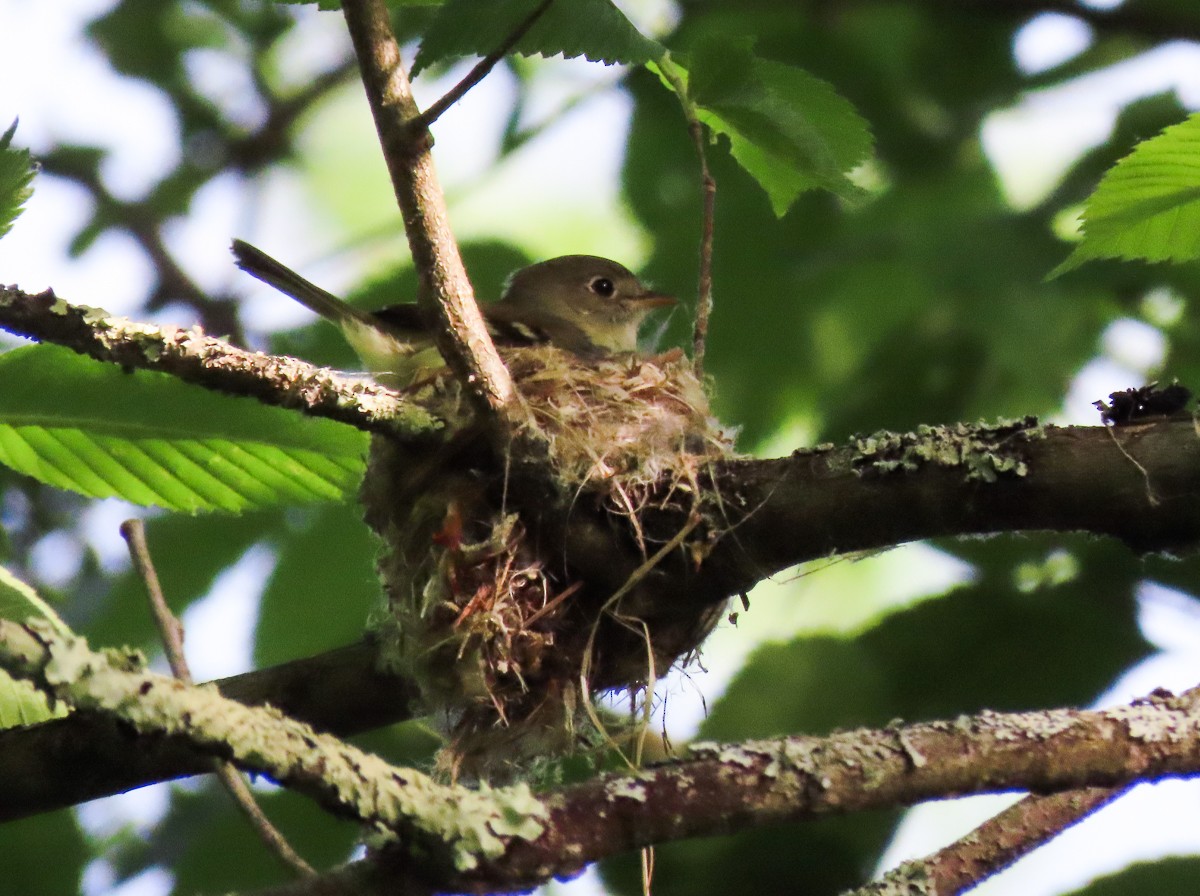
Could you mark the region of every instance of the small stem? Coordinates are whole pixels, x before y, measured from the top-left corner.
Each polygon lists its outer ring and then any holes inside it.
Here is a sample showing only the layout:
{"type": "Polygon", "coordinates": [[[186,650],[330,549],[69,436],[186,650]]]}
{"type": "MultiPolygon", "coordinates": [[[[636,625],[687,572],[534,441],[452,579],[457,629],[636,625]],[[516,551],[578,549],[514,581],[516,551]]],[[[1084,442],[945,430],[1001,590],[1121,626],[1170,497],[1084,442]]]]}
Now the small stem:
{"type": "Polygon", "coordinates": [[[712,262],[715,222],[716,182],[709,169],[706,151],[706,127],[696,114],[696,109],[689,97],[681,71],[670,58],[668,53],[654,63],[662,77],[669,83],[680,102],[699,161],[702,203],[702,223],[698,279],[698,294],[693,337],[693,369],[696,376],[702,378],[708,326],[713,303],[712,292],[712,262]]]}
{"type": "MultiPolygon", "coordinates": [[[[143,521],[135,518],[122,523],[119,530],[128,545],[132,561],[145,586],[153,618],[160,634],[171,670],[175,678],[186,684],[192,684],[193,680],[183,651],[184,631],[181,621],[173,614],[166,601],[147,544],[143,521]]],[[[290,845],[261,809],[244,779],[230,762],[214,761],[217,776],[240,810],[268,848],[291,870],[306,877],[317,873],[290,845]]]]}
{"type": "Polygon", "coordinates": [[[455,103],[484,78],[504,56],[508,54],[555,0],[543,0],[531,12],[496,49],[481,59],[464,78],[414,120],[412,125],[427,128],[431,125],[455,103]]]}
{"type": "Polygon", "coordinates": [[[279,858],[284,865],[298,875],[304,877],[314,877],[317,873],[316,869],[294,850],[284,836],[265,814],[257,802],[245,778],[231,762],[216,761],[216,771],[218,778],[232,798],[235,804],[269,850],[279,858]]]}
{"type": "Polygon", "coordinates": [[[192,677],[184,653],[184,632],[182,624],[170,609],[163,594],[158,576],[148,549],[143,521],[135,518],[124,521],[119,528],[120,533],[127,543],[131,559],[138,574],[145,586],[152,615],[160,635],[172,674],[178,679],[186,683],[192,683],[192,677]]]}
{"type": "Polygon", "coordinates": [[[712,291],[712,265],[715,213],[716,183],[708,166],[705,148],[705,126],[698,120],[693,118],[689,123],[689,129],[696,147],[700,163],[702,198],[702,226],[698,283],[698,298],[693,338],[693,369],[697,378],[703,378],[703,368],[709,320],[713,304],[712,291]]]}

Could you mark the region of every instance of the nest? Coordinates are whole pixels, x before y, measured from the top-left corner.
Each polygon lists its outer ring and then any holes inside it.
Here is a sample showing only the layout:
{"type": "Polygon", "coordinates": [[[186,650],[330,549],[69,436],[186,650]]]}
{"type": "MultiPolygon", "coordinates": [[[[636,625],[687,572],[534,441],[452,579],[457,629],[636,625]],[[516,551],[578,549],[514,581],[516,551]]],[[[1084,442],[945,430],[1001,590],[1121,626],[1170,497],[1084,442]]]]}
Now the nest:
{"type": "MultiPolygon", "coordinates": [[[[626,610],[621,600],[638,575],[615,589],[565,565],[559,537],[545,522],[587,512],[628,533],[645,569],[674,551],[699,558],[719,528],[710,518],[697,478],[708,463],[731,454],[731,439],[710,416],[704,388],[681,353],[587,361],[550,346],[508,349],[503,354],[521,396],[524,436],[544,447],[552,474],[541,507],[508,508],[508,475],[514,458],[495,458],[470,424],[451,435],[435,456],[419,455],[386,439],[375,438],[363,492],[368,522],[384,542],[378,566],[389,601],[380,625],[392,666],[419,682],[427,707],[442,718],[450,736],[443,760],[451,770],[496,776],[534,756],[558,754],[606,737],[586,720],[592,690],[644,688],[676,661],[693,655],[724,610],[721,606],[698,609],[656,624],[626,610]],[[687,511],[684,530],[648,535],[641,521],[650,506],[687,511]]],[[[423,400],[435,400],[447,416],[461,414],[462,402],[453,379],[444,374],[423,384],[423,400]]]]}

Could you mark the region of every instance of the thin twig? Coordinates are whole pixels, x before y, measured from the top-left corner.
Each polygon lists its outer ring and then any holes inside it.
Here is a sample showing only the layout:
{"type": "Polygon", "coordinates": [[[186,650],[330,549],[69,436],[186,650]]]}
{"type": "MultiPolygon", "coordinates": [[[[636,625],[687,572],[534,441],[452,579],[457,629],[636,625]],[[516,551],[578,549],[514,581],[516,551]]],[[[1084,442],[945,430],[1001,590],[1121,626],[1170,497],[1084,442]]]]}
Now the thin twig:
{"type": "Polygon", "coordinates": [[[269,850],[273,853],[293,872],[303,877],[314,877],[318,873],[305,859],[296,852],[284,836],[265,814],[257,802],[245,778],[231,762],[216,761],[216,771],[218,778],[232,798],[235,804],[269,850]]]}
{"type": "Polygon", "coordinates": [[[543,0],[532,11],[495,50],[482,58],[465,77],[421,114],[412,124],[426,129],[431,125],[455,103],[484,78],[504,56],[508,54],[552,4],[555,0],[543,0]]]}
{"type": "Polygon", "coordinates": [[[698,297],[693,337],[693,369],[697,378],[703,378],[703,368],[709,320],[712,308],[712,263],[715,211],[716,182],[708,166],[705,145],[705,125],[693,117],[689,122],[689,129],[699,157],[702,194],[702,225],[698,282],[698,297]]]}
{"type": "Polygon", "coordinates": [[[702,378],[709,319],[712,307],[712,261],[715,220],[716,183],[708,165],[706,149],[706,127],[697,116],[695,107],[688,94],[687,88],[680,70],[666,54],[657,63],[660,73],[669,83],[679,99],[699,159],[702,200],[702,224],[698,280],[698,294],[693,337],[693,369],[696,376],[702,378]]]}
{"type": "MultiPolygon", "coordinates": [[[[120,533],[127,543],[134,567],[145,585],[152,615],[161,636],[170,668],[175,678],[190,686],[193,681],[184,653],[184,628],[167,604],[147,544],[143,521],[135,518],[124,521],[120,527],[120,533]]],[[[312,877],[316,872],[290,845],[282,834],[270,821],[257,803],[245,780],[231,763],[219,760],[214,763],[218,778],[234,800],[236,805],[266,845],[285,865],[298,874],[312,877]]]]}
{"type": "Polygon", "coordinates": [[[145,526],[139,518],[125,520],[119,527],[120,534],[127,543],[131,559],[138,574],[145,586],[152,615],[161,637],[171,671],[175,678],[190,685],[193,681],[184,653],[184,631],[181,623],[168,606],[162,591],[159,579],[151,558],[145,536],[145,526]]]}
{"type": "Polygon", "coordinates": [[[391,181],[402,215],[414,265],[420,276],[419,305],[437,321],[438,348],[463,383],[467,384],[478,409],[504,433],[512,430],[508,409],[515,392],[512,380],[488,335],[448,221],[445,199],[438,182],[430,151],[432,141],[415,102],[384,0],[344,0],[342,5],[391,181]]]}
{"type": "Polygon", "coordinates": [[[956,896],[1006,868],[1071,827],[1128,792],[1131,785],[1111,788],[1092,787],[1039,796],[1028,796],[986,821],[952,844],[924,858],[904,863],[863,887],[848,892],[843,896],[881,896],[896,892],[905,881],[921,880],[926,882],[927,891],[942,896],[956,896]]]}

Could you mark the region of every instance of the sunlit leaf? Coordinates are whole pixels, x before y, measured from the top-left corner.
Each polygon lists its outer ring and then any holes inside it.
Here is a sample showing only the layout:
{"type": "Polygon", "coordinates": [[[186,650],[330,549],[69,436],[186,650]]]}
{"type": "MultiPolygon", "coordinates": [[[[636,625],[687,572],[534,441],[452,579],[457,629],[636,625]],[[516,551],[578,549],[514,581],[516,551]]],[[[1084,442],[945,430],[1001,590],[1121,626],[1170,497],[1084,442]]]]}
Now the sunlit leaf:
{"type": "Polygon", "coordinates": [[[247,399],[222,396],[181,382],[166,375],[143,372],[127,373],[53,346],[33,346],[0,355],[0,463],[52,485],[95,497],[119,497],[134,503],[190,512],[217,510],[232,512],[284,502],[335,501],[346,499],[360,480],[367,436],[342,424],[306,418],[247,399]]]}
{"type": "Polygon", "coordinates": [[[1071,270],[1091,259],[1114,258],[1180,262],[1200,258],[1200,112],[1141,143],[1107,173],[1087,202],[1082,221],[1082,239],[1070,256],[1051,273],[1052,277],[1071,270]]]}
{"type": "MultiPolygon", "coordinates": [[[[516,45],[514,52],[523,55],[562,56],[569,58],[583,56],[589,60],[606,63],[644,64],[662,56],[665,51],[661,45],[643,35],[610,0],[555,0],[516,45]]],[[[485,4],[472,0],[446,0],[426,31],[413,66],[413,75],[434,62],[450,58],[491,53],[537,8],[539,0],[494,0],[485,4]]]]}
{"type": "Polygon", "coordinates": [[[37,167],[28,151],[12,147],[11,142],[18,124],[14,122],[0,138],[0,238],[7,233],[22,210],[24,204],[32,194],[31,182],[36,172],[37,167]]]}
{"type": "Polygon", "coordinates": [[[729,137],[733,155],[767,192],[776,215],[782,215],[804,190],[821,187],[846,196],[859,191],[845,175],[869,156],[873,144],[867,125],[850,103],[825,82],[796,67],[757,57],[744,42],[709,40],[692,53],[687,88],[700,117],[710,128],[729,137]]]}

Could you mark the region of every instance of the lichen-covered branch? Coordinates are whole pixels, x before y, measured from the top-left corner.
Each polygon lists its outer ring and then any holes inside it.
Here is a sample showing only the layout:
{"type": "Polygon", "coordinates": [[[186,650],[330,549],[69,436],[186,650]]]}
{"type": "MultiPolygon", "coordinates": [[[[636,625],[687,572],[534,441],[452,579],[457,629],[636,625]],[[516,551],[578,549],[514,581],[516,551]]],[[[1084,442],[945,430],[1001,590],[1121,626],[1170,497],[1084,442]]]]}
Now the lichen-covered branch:
{"type": "MultiPolygon", "coordinates": [[[[1200,544],[1200,438],[1189,415],[1113,427],[1044,427],[1031,420],[993,426],[965,425],[925,427],[911,434],[882,434],[856,439],[845,445],[803,449],[777,460],[737,459],[713,463],[701,485],[728,525],[711,534],[698,568],[687,553],[660,567],[651,583],[659,602],[721,601],[796,563],[928,538],[1036,530],[1106,534],[1141,552],[1186,550],[1200,544]]],[[[640,560],[617,552],[621,541],[576,515],[562,528],[574,565],[591,575],[606,576],[619,587],[640,560]]],[[[643,514],[642,528],[658,537],[678,531],[685,513],[643,514]]]]}
{"type": "Polygon", "coordinates": [[[93,358],[131,368],[164,372],[196,385],[343,422],[361,429],[416,439],[431,436],[441,428],[441,422],[423,408],[408,401],[392,390],[295,359],[239,349],[196,328],[157,327],[109,315],[101,309],[73,305],[58,298],[51,290],[32,295],[13,287],[0,287],[0,328],[27,338],[57,344],[93,358]]]}
{"type": "MultiPolygon", "coordinates": [[[[1114,535],[1142,550],[1180,549],[1200,539],[1200,443],[1190,417],[1111,428],[1093,427],[1011,429],[997,441],[997,428],[952,440],[954,427],[901,437],[874,437],[843,446],[805,450],[777,460],[738,460],[713,464],[706,483],[732,531],[664,561],[638,585],[664,612],[689,603],[719,601],[790,564],[843,552],[874,548],[920,538],[968,533],[1040,529],[1081,530],[1114,535]]],[[[112,725],[70,717],[25,731],[0,732],[0,818],[12,817],[203,770],[184,744],[164,742],[133,753],[112,725]],[[94,772],[85,779],[73,772],[86,764],[94,772]],[[39,789],[28,786],[39,778],[49,782],[39,789]]],[[[360,660],[347,680],[323,672],[316,681],[349,681],[342,693],[355,695],[353,721],[326,722],[327,713],[312,704],[318,694],[339,692],[315,687],[303,664],[251,674],[247,681],[270,675],[280,682],[266,698],[293,714],[347,734],[407,717],[409,696],[399,700],[404,684],[395,677],[372,687],[354,687],[353,677],[369,675],[370,659],[360,660]]],[[[613,592],[627,582],[643,558],[610,522],[576,503],[559,530],[572,568],[613,592]]],[[[678,533],[687,513],[662,510],[645,515],[642,525],[649,536],[678,533]]],[[[516,499],[519,483],[512,481],[508,497],[516,499]]],[[[547,520],[543,531],[553,532],[554,520],[547,520]]]]}
{"type": "Polygon", "coordinates": [[[846,896],[890,896],[901,893],[911,896],[954,896],[979,884],[1126,793],[1129,787],[1089,787],[1043,796],[1028,796],[991,818],[957,841],[922,859],[906,862],[846,896]]]}
{"type": "MultiPolygon", "coordinates": [[[[517,842],[501,857],[483,862],[471,871],[438,881],[438,889],[497,892],[524,889],[553,877],[574,874],[591,861],[652,844],[688,837],[720,834],[830,814],[909,805],[926,799],[1022,789],[1043,791],[1196,773],[1200,768],[1200,694],[1192,692],[1180,697],[1160,696],[1107,711],[1056,710],[1013,714],[986,713],[950,721],[837,733],[829,737],[793,737],[735,745],[696,744],[686,757],[629,774],[612,774],[543,796],[547,814],[542,836],[517,842]]],[[[403,856],[387,847],[379,856],[338,873],[341,880],[357,882],[369,893],[405,872],[403,856]]],[[[278,894],[306,892],[301,885],[277,888],[278,894]]]]}
{"type": "Polygon", "coordinates": [[[490,338],[478,308],[448,220],[448,215],[431,154],[432,138],[420,117],[383,0],[344,0],[342,7],[358,60],[365,89],[404,224],[413,261],[420,279],[419,304],[438,321],[438,344],[444,357],[472,394],[486,418],[508,430],[508,406],[514,395],[513,382],[490,338]]]}
{"type": "Polygon", "coordinates": [[[907,805],[926,799],[1019,789],[1046,792],[1190,774],[1200,771],[1200,689],[1178,697],[1161,695],[1106,711],[1055,710],[1012,714],[985,713],[955,720],[732,745],[695,744],[685,757],[628,775],[613,774],[534,798],[526,790],[444,788],[409,770],[397,769],[269,709],[252,709],[221,698],[213,689],[195,688],[143,671],[122,655],[92,653],[80,639],[59,637],[37,626],[0,621],[0,665],[80,709],[121,719],[143,735],[183,737],[206,754],[224,756],[311,796],[331,810],[408,836],[384,851],[372,875],[399,867],[411,873],[414,840],[439,857],[425,868],[441,887],[515,889],[573,872],[601,857],[683,837],[710,835],[829,814],[907,805]]]}
{"type": "MultiPolygon", "coordinates": [[[[74,713],[30,727],[0,729],[0,822],[57,809],[153,783],[210,771],[212,761],[182,737],[141,738],[133,750],[130,730],[107,715],[74,713]]],[[[415,683],[379,669],[375,646],[361,643],[266,669],[245,673],[210,684],[226,697],[251,706],[270,704],[322,731],[346,737],[413,717],[417,696],[415,683]]]]}
{"type": "Polygon", "coordinates": [[[737,745],[695,744],[685,759],[628,776],[609,776],[571,788],[547,798],[547,834],[516,846],[504,857],[504,867],[480,866],[479,876],[494,874],[516,883],[523,869],[542,867],[550,855],[570,857],[557,873],[616,852],[690,836],[719,834],[822,815],[908,805],[927,799],[1020,789],[1047,791],[1195,773],[1200,767],[1200,692],[1178,697],[1160,697],[1105,711],[1056,710],[1009,714],[989,713],[950,721],[838,733],[826,738],[794,737],[737,745]]]}
{"type": "Polygon", "coordinates": [[[73,708],[117,717],[141,734],[182,736],[207,754],[231,760],[242,769],[266,774],[285,786],[310,796],[330,811],[361,822],[386,835],[399,835],[398,845],[410,854],[410,861],[446,873],[468,871],[482,859],[501,855],[514,840],[534,838],[542,832],[543,807],[525,785],[492,789],[441,785],[416,770],[399,768],[282,714],[272,707],[249,707],[222,697],[214,688],[190,686],[176,679],[145,671],[129,653],[91,651],[81,637],[61,635],[37,620],[22,624],[0,620],[0,666],[73,708]]]}

